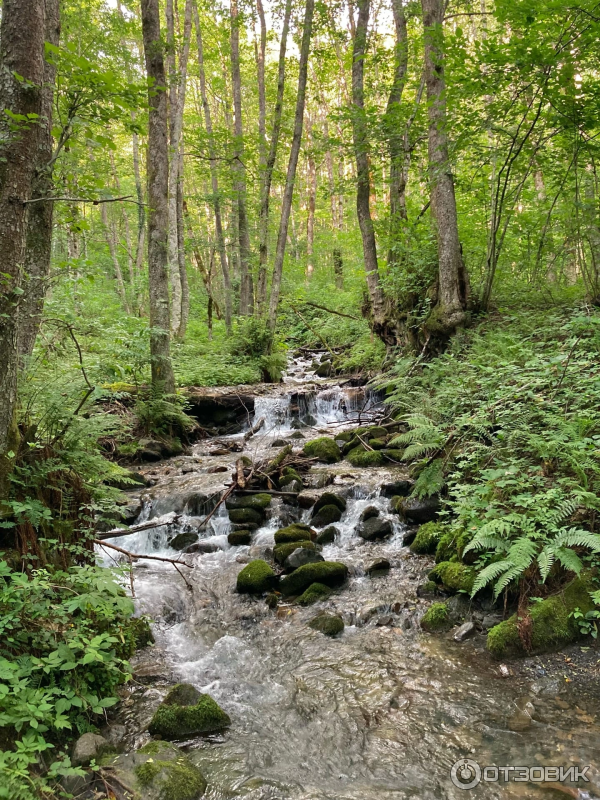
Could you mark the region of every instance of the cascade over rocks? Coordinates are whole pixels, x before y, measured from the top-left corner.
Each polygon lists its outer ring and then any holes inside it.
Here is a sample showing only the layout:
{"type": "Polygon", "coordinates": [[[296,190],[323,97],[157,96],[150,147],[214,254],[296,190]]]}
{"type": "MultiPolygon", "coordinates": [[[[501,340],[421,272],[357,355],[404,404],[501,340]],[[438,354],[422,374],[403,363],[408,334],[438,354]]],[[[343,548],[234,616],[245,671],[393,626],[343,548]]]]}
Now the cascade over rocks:
{"type": "Polygon", "coordinates": [[[387,520],[382,520],[378,517],[370,517],[359,526],[357,532],[360,537],[366,541],[373,541],[386,538],[393,534],[392,524],[387,520]]]}

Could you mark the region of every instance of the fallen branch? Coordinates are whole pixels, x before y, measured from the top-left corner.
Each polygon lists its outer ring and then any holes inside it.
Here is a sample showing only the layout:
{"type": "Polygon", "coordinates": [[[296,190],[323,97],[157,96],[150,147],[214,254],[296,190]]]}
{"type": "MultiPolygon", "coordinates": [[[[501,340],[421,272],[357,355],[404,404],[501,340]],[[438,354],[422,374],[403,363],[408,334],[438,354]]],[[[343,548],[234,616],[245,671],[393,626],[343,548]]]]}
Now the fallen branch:
{"type": "Polygon", "coordinates": [[[244,464],[241,458],[236,461],[236,482],[240,489],[244,489],[246,486],[246,480],[244,474],[244,464]]]}
{"type": "Polygon", "coordinates": [[[329,313],[343,317],[349,318],[355,320],[359,320],[359,318],[355,316],[351,315],[335,310],[329,308],[315,303],[314,302],[304,301],[305,305],[311,306],[329,313]]]}
{"type": "MultiPolygon", "coordinates": [[[[133,560],[144,559],[170,563],[174,566],[190,590],[193,588],[192,586],[179,569],[179,565],[185,566],[192,569],[192,566],[184,561],[173,559],[166,557],[138,554],[132,553],[113,544],[109,544],[95,538],[94,544],[114,550],[126,556],[129,560],[131,568],[133,560]]],[[[130,580],[133,573],[130,571],[130,580]]],[[[133,582],[132,584],[132,595],[133,593],[133,582]]]]}
{"type": "Polygon", "coordinates": [[[110,198],[100,198],[96,199],[92,198],[79,198],[62,196],[56,197],[42,197],[23,201],[23,205],[41,202],[59,202],[82,203],[90,203],[94,205],[98,205],[106,203],[125,201],[133,203],[137,205],[147,205],[134,200],[132,195],[124,196],[110,198]]]}
{"type": "Polygon", "coordinates": [[[308,322],[304,317],[294,306],[290,304],[293,311],[302,321],[306,326],[321,342],[325,347],[332,357],[335,358],[335,355],[325,340],[308,322]]]}
{"type": "Polygon", "coordinates": [[[166,521],[158,519],[156,521],[148,522],[126,528],[116,529],[110,531],[96,534],[96,538],[102,540],[124,536],[145,530],[161,527],[164,525],[169,525],[176,524],[179,520],[181,515],[174,515],[173,518],[166,521]]]}
{"type": "Polygon", "coordinates": [[[265,423],[265,418],[261,417],[244,435],[244,441],[246,441],[253,436],[262,428],[265,423]]]}

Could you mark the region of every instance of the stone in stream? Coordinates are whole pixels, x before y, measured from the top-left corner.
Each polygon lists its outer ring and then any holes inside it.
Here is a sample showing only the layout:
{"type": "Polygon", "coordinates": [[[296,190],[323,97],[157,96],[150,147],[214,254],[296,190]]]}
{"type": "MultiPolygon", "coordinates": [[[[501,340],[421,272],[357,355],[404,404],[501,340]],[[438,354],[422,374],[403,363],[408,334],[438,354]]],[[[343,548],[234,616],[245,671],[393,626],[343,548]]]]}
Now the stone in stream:
{"type": "Polygon", "coordinates": [[[314,505],[312,514],[313,518],[324,506],[334,505],[343,513],[346,509],[347,505],[345,500],[341,495],[331,492],[325,492],[317,500],[314,505]]]}
{"type": "Polygon", "coordinates": [[[274,440],[271,444],[271,447],[285,447],[288,443],[288,441],[284,439],[279,438],[274,440]]]}
{"type": "Polygon", "coordinates": [[[323,556],[314,549],[314,545],[312,549],[301,546],[293,551],[284,561],[284,568],[288,570],[294,570],[307,564],[316,563],[324,561],[323,556]]]}
{"type": "Polygon", "coordinates": [[[286,484],[284,488],[286,492],[297,493],[301,492],[303,488],[303,484],[295,479],[286,484]]]}
{"type": "Polygon", "coordinates": [[[244,525],[248,523],[252,524],[261,525],[264,520],[264,512],[255,510],[256,509],[247,507],[245,508],[233,508],[229,510],[229,518],[232,523],[244,525]]]}
{"type": "Polygon", "coordinates": [[[321,437],[305,443],[302,454],[309,458],[313,458],[326,463],[335,463],[341,461],[341,454],[338,445],[331,439],[327,437],[321,437]]]}
{"type": "Polygon", "coordinates": [[[361,524],[358,529],[358,535],[366,541],[373,541],[386,538],[392,535],[393,531],[392,524],[387,520],[382,520],[377,517],[372,517],[361,524]]]}
{"type": "Polygon", "coordinates": [[[280,529],[274,534],[275,545],[305,540],[312,540],[314,532],[309,526],[301,523],[294,523],[284,528],[280,529]]]}
{"type": "Polygon", "coordinates": [[[379,517],[380,512],[378,508],[374,506],[367,506],[361,514],[360,519],[361,522],[364,522],[370,518],[379,517]]]}
{"type": "Polygon", "coordinates": [[[288,557],[296,550],[299,548],[312,551],[316,553],[317,549],[316,544],[309,540],[299,540],[301,541],[283,543],[283,544],[276,545],[273,551],[273,558],[278,564],[283,565],[288,557]]]}
{"type": "Polygon", "coordinates": [[[379,574],[385,572],[389,571],[391,567],[390,561],[384,558],[379,558],[370,564],[366,569],[366,573],[371,576],[379,574]]]}
{"type": "Polygon", "coordinates": [[[344,564],[337,562],[330,562],[324,561],[319,563],[310,564],[300,567],[290,574],[282,578],[280,582],[280,590],[285,596],[298,595],[305,591],[312,583],[321,583],[330,587],[339,586],[347,579],[348,569],[344,564]]]}
{"type": "MultiPolygon", "coordinates": [[[[118,786],[127,788],[126,796],[132,800],[198,800],[204,795],[207,785],[206,781],[199,769],[192,763],[184,752],[167,741],[151,741],[139,750],[116,757],[101,770],[101,775],[110,785],[111,779],[118,786]]],[[[125,796],[119,792],[119,797],[125,796]]]]}
{"type": "Polygon", "coordinates": [[[295,432],[291,434],[289,438],[294,440],[298,440],[303,439],[305,438],[303,434],[299,431],[295,431],[295,432]]]}
{"type": "Polygon", "coordinates": [[[521,698],[516,701],[517,709],[508,717],[507,724],[508,729],[514,732],[520,732],[526,730],[531,726],[533,717],[535,710],[534,706],[528,698],[521,698]]]}
{"type": "Polygon", "coordinates": [[[340,535],[339,529],[332,525],[323,530],[321,533],[319,533],[316,539],[316,543],[320,545],[324,545],[333,543],[335,541],[336,537],[340,535]]]}
{"type": "Polygon", "coordinates": [[[177,739],[182,739],[206,733],[221,731],[230,725],[231,721],[228,715],[209,695],[203,694],[190,684],[177,684],[170,691],[154,713],[148,729],[152,735],[156,735],[168,740],[177,739]]]}
{"type": "Polygon", "coordinates": [[[271,504],[271,495],[267,493],[259,493],[250,495],[231,495],[225,502],[226,510],[251,509],[261,514],[271,504]]]}
{"type": "Polygon", "coordinates": [[[331,592],[331,589],[323,584],[319,583],[312,583],[304,592],[304,593],[297,598],[296,602],[301,605],[310,605],[321,600],[323,600],[330,596],[331,592]]]}
{"type": "Polygon", "coordinates": [[[255,523],[242,523],[238,524],[231,524],[232,531],[237,531],[248,530],[252,532],[256,531],[261,526],[255,523]]]}
{"type": "Polygon", "coordinates": [[[199,553],[204,554],[216,552],[220,549],[218,545],[208,540],[203,540],[192,544],[186,548],[185,553],[190,554],[199,553]]]}
{"type": "Polygon", "coordinates": [[[421,524],[424,523],[434,521],[437,517],[441,507],[440,499],[438,495],[432,495],[432,496],[420,499],[416,498],[407,498],[397,505],[397,510],[408,522],[421,524]]]}
{"type": "Polygon", "coordinates": [[[262,594],[271,590],[277,585],[277,578],[271,567],[264,560],[258,559],[251,562],[243,568],[237,577],[237,590],[239,593],[262,594]]]}
{"type": "Polygon", "coordinates": [[[455,633],[453,637],[455,642],[462,642],[466,640],[475,634],[476,630],[475,624],[471,621],[467,621],[461,625],[455,633]]]}
{"type": "Polygon", "coordinates": [[[342,513],[337,505],[330,504],[332,505],[326,505],[320,508],[318,512],[312,517],[311,521],[314,526],[318,528],[324,527],[340,520],[342,516],[342,513]]]}
{"type": "Polygon", "coordinates": [[[193,532],[185,532],[177,535],[169,541],[169,547],[175,550],[180,551],[186,550],[189,546],[194,544],[197,540],[197,533],[193,532]]]}
{"type": "Polygon", "coordinates": [[[249,545],[251,541],[252,533],[250,530],[240,530],[238,531],[233,531],[228,534],[228,543],[233,546],[249,545]]]}
{"type": "Polygon", "coordinates": [[[306,492],[298,493],[298,497],[296,499],[300,508],[307,510],[311,508],[315,504],[316,500],[315,496],[313,494],[306,492]]]}
{"type": "Polygon", "coordinates": [[[109,743],[104,737],[93,733],[85,733],[77,739],[73,747],[71,762],[73,766],[88,766],[92,760],[114,751],[114,746],[109,743]]]}
{"type": "Polygon", "coordinates": [[[396,496],[401,497],[405,497],[410,494],[414,485],[414,481],[403,479],[390,483],[386,483],[381,486],[381,495],[384,497],[388,497],[392,498],[396,496]]]}
{"type": "Polygon", "coordinates": [[[309,623],[309,627],[331,637],[338,635],[344,630],[344,623],[342,619],[339,615],[332,615],[323,613],[312,619],[309,623]]]}

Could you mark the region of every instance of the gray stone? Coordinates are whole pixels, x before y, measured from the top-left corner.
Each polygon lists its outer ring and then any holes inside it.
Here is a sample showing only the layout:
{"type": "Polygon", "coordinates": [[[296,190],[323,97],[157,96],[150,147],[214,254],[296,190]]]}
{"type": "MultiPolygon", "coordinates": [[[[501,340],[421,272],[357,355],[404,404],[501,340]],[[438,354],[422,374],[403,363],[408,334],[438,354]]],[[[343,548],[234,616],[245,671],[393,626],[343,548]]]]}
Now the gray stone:
{"type": "Polygon", "coordinates": [[[399,505],[398,509],[403,516],[408,522],[420,524],[435,520],[441,507],[440,497],[437,495],[421,499],[417,498],[408,498],[399,505]]]}
{"type": "Polygon", "coordinates": [[[412,490],[414,483],[413,481],[403,479],[390,483],[383,484],[381,488],[381,495],[385,497],[401,496],[404,497],[409,495],[412,490]]]}
{"type": "Polygon", "coordinates": [[[461,625],[455,633],[453,637],[455,642],[462,642],[474,635],[476,631],[475,625],[472,621],[468,621],[461,625]]]}
{"type": "Polygon", "coordinates": [[[94,759],[113,749],[109,742],[102,736],[92,733],[85,733],[77,739],[73,747],[71,761],[74,766],[87,766],[94,759]]]}
{"type": "Polygon", "coordinates": [[[285,559],[284,568],[289,570],[293,570],[310,563],[314,563],[324,561],[323,556],[315,551],[307,548],[298,547],[285,559]]]}
{"type": "Polygon", "coordinates": [[[381,558],[376,560],[372,563],[366,568],[366,573],[371,575],[387,571],[389,570],[391,566],[389,561],[385,558],[381,558]]]}
{"type": "Polygon", "coordinates": [[[364,522],[370,518],[379,517],[380,513],[379,509],[374,506],[367,506],[363,511],[360,518],[361,522],[364,522]]]}
{"type": "Polygon", "coordinates": [[[302,483],[294,478],[290,483],[286,484],[284,488],[286,492],[298,493],[302,491],[303,487],[302,483]]]}
{"type": "Polygon", "coordinates": [[[484,630],[488,630],[492,628],[501,623],[503,619],[501,615],[495,615],[485,615],[482,620],[482,627],[484,630]]]}
{"type": "Polygon", "coordinates": [[[175,550],[180,551],[186,550],[189,546],[194,544],[197,540],[197,533],[193,532],[185,532],[177,535],[169,541],[169,547],[175,550]]]}
{"type": "Polygon", "coordinates": [[[101,734],[114,748],[118,749],[122,747],[127,735],[127,730],[125,726],[120,724],[115,723],[107,726],[101,730],[101,734]]]}
{"type": "Polygon", "coordinates": [[[220,549],[218,545],[207,540],[197,542],[189,546],[185,551],[185,553],[212,553],[217,551],[220,549]]]}
{"type": "Polygon", "coordinates": [[[316,538],[316,543],[320,545],[332,544],[340,533],[339,529],[332,525],[323,530],[316,538]]]}
{"type": "Polygon", "coordinates": [[[374,541],[380,539],[386,538],[392,535],[393,531],[391,523],[387,520],[382,520],[376,517],[374,517],[367,520],[358,527],[358,535],[366,541],[374,541]]]}

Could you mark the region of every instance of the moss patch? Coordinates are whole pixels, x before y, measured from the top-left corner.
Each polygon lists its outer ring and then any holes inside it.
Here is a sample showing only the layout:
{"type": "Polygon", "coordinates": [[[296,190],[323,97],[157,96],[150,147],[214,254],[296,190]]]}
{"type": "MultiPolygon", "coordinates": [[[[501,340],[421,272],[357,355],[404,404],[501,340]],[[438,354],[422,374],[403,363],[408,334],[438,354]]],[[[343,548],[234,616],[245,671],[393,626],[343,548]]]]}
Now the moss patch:
{"type": "Polygon", "coordinates": [[[278,564],[283,565],[287,557],[299,547],[316,551],[317,549],[316,545],[312,542],[308,540],[302,540],[295,542],[291,542],[278,545],[274,548],[273,555],[274,559],[278,564]]]}
{"type": "Polygon", "coordinates": [[[164,702],[157,709],[152,719],[148,729],[152,735],[158,735],[165,739],[178,739],[222,730],[231,724],[230,718],[210,696],[201,694],[198,702],[194,705],[180,705],[164,702]]]}
{"type": "Polygon", "coordinates": [[[421,628],[426,631],[432,632],[449,629],[451,626],[448,609],[446,603],[433,603],[425,613],[421,620],[421,628]]]}
{"type": "Polygon", "coordinates": [[[457,592],[462,591],[470,594],[474,583],[476,574],[474,569],[458,562],[441,562],[430,572],[428,577],[433,581],[442,585],[448,592],[457,592]]]}
{"type": "Polygon", "coordinates": [[[292,542],[311,540],[312,529],[308,526],[300,523],[297,523],[278,530],[274,535],[276,545],[292,542]]]}
{"type": "Polygon", "coordinates": [[[413,542],[410,546],[410,550],[416,554],[430,554],[435,552],[444,530],[443,526],[438,523],[432,522],[423,524],[419,528],[417,534],[413,542]]]}
{"type": "Polygon", "coordinates": [[[328,636],[336,636],[344,630],[344,623],[341,617],[337,615],[321,614],[309,622],[309,627],[322,633],[328,636]]]}
{"type": "Polygon", "coordinates": [[[331,592],[330,588],[321,583],[312,583],[305,591],[303,594],[298,597],[296,602],[301,605],[310,605],[321,600],[323,600],[330,596],[331,592]]]}
{"type": "Polygon", "coordinates": [[[263,512],[271,503],[271,495],[264,493],[259,493],[254,495],[244,496],[231,496],[226,501],[226,508],[229,510],[246,508],[250,508],[259,512],[263,512]]]}
{"type": "Polygon", "coordinates": [[[323,506],[312,518],[311,522],[316,527],[325,527],[330,525],[335,522],[337,522],[341,519],[342,513],[338,506],[332,504],[323,506]]]}
{"type": "MultiPolygon", "coordinates": [[[[569,616],[576,608],[580,608],[584,614],[595,608],[594,604],[589,595],[590,586],[584,578],[577,578],[568,585],[564,591],[530,607],[531,623],[531,653],[536,654],[555,650],[582,638],[576,620],[569,616]]],[[[487,648],[494,657],[501,658],[527,654],[518,633],[518,620],[516,614],[488,631],[487,648]]]]}
{"type": "Polygon", "coordinates": [[[239,530],[237,531],[233,531],[228,534],[228,543],[233,546],[249,545],[251,541],[252,532],[248,530],[239,530]]]}
{"type": "Polygon", "coordinates": [[[312,583],[320,583],[331,587],[340,585],[346,580],[348,571],[346,565],[338,562],[329,562],[325,561],[312,564],[307,564],[297,569],[292,573],[281,580],[280,585],[280,590],[286,596],[302,594],[312,583]]]}
{"type": "Polygon", "coordinates": [[[317,500],[313,507],[312,516],[315,516],[323,507],[332,505],[337,507],[343,513],[346,509],[347,505],[345,499],[341,496],[332,492],[324,492],[317,500]]]}
{"type": "Polygon", "coordinates": [[[320,437],[305,444],[303,450],[303,454],[310,458],[315,458],[320,461],[327,463],[335,463],[341,460],[341,454],[338,446],[332,439],[325,437],[320,437]]]}
{"type": "Polygon", "coordinates": [[[362,445],[351,450],[347,455],[347,460],[355,467],[374,467],[384,465],[385,459],[382,451],[369,451],[362,445]]]}
{"type": "Polygon", "coordinates": [[[260,526],[264,520],[264,514],[262,511],[258,511],[252,508],[234,508],[229,511],[229,518],[232,523],[239,524],[254,524],[260,526]]]}
{"type": "Polygon", "coordinates": [[[282,476],[279,481],[279,487],[282,489],[289,484],[294,481],[298,481],[302,485],[304,484],[300,475],[297,471],[290,467],[284,468],[282,476]]]}
{"type": "Polygon", "coordinates": [[[251,562],[244,567],[238,575],[237,580],[237,591],[241,593],[260,594],[267,592],[273,589],[277,582],[277,578],[271,567],[264,561],[259,559],[251,562]]]}

